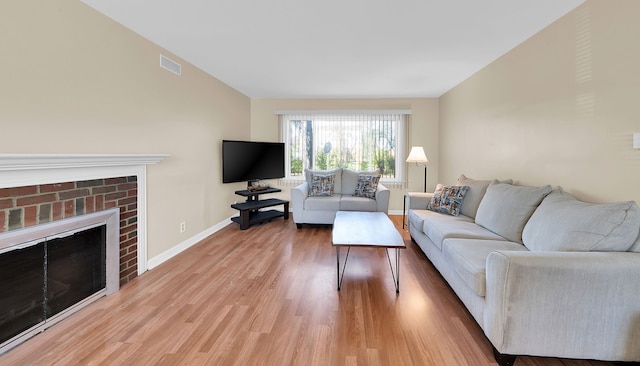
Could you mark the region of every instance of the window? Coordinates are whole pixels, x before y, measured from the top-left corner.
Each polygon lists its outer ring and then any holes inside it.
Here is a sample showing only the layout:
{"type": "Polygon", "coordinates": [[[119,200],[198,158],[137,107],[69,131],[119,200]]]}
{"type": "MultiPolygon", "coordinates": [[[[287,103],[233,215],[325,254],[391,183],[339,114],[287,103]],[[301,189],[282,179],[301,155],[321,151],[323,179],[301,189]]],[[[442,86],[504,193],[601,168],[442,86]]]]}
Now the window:
{"type": "Polygon", "coordinates": [[[379,170],[383,183],[404,183],[404,163],[407,117],[408,111],[365,111],[363,112],[297,112],[279,112],[280,117],[282,141],[286,143],[287,148],[286,159],[286,179],[295,180],[304,180],[304,169],[312,169],[325,170],[343,167],[355,170],[379,170]]]}

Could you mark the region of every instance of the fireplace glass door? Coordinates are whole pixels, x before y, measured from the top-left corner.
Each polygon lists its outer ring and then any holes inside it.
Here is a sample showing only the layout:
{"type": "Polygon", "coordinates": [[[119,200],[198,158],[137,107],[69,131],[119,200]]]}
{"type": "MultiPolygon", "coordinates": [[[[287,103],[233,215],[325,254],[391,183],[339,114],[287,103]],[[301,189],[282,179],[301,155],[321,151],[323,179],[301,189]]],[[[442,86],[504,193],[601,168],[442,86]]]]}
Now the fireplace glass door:
{"type": "Polygon", "coordinates": [[[19,334],[44,321],[44,299],[43,292],[44,270],[43,262],[45,247],[44,242],[39,243],[22,249],[15,249],[9,252],[0,254],[0,344],[18,334],[19,334]]]}
{"type": "Polygon", "coordinates": [[[49,237],[21,245],[12,250],[0,254],[0,344],[50,319],[54,316],[106,288],[106,225],[104,225],[81,229],[61,237],[49,237]]]}
{"type": "Polygon", "coordinates": [[[105,254],[106,246],[105,233],[106,225],[87,229],[66,237],[47,240],[46,299],[45,315],[47,319],[105,288],[106,284],[106,269],[105,254]]]}

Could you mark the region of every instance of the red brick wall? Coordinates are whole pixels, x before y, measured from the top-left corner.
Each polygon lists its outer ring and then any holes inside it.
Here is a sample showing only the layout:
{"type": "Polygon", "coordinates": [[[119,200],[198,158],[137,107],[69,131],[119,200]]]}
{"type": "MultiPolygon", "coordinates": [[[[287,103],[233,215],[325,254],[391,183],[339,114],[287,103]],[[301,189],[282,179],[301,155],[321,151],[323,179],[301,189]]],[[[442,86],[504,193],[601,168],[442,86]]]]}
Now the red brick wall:
{"type": "Polygon", "coordinates": [[[120,285],[125,284],[137,276],[137,176],[123,177],[51,184],[6,188],[0,189],[0,232],[8,231],[117,207],[120,209],[120,285]]]}

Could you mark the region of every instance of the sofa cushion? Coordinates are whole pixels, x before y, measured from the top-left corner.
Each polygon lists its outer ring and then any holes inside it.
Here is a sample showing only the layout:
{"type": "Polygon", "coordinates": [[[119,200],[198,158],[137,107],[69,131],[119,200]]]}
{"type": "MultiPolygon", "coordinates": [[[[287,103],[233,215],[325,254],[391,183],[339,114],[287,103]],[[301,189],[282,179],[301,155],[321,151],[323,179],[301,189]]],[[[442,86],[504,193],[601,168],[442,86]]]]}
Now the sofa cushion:
{"type": "MultiPolygon", "coordinates": [[[[412,223],[415,227],[424,232],[424,226],[425,220],[430,221],[431,217],[432,218],[436,219],[444,216],[441,214],[421,208],[419,209],[410,209],[407,214],[408,222],[412,223]]],[[[451,216],[446,216],[451,220],[456,220],[472,222],[474,221],[471,218],[461,215],[455,217],[451,216]]]]}
{"type": "Polygon", "coordinates": [[[467,191],[469,190],[469,186],[446,186],[438,185],[437,188],[427,206],[427,209],[433,211],[448,214],[454,216],[458,216],[467,191]]]}
{"type": "Polygon", "coordinates": [[[375,196],[380,178],[380,176],[378,175],[358,174],[358,180],[354,196],[358,197],[362,197],[371,199],[375,199],[375,196]]]}
{"type": "Polygon", "coordinates": [[[334,196],[334,188],[335,174],[326,174],[313,173],[312,176],[312,181],[309,192],[309,196],[315,197],[318,196],[334,196]]]}
{"type": "Polygon", "coordinates": [[[631,201],[601,204],[593,204],[580,201],[558,187],[543,200],[526,225],[523,232],[523,242],[531,251],[627,251],[636,241],[640,227],[640,210],[635,202],[631,201]]]}
{"type": "Polygon", "coordinates": [[[422,230],[434,243],[440,249],[442,249],[442,242],[448,238],[469,238],[493,240],[504,240],[502,237],[480,226],[475,224],[471,218],[462,215],[456,216],[451,216],[433,212],[433,214],[423,216],[423,225],[422,230]]]}
{"type": "Polygon", "coordinates": [[[487,187],[485,195],[480,204],[476,216],[476,223],[493,232],[511,241],[522,243],[522,232],[526,223],[545,196],[551,192],[551,186],[547,185],[539,187],[519,186],[504,183],[492,184],[487,187]]]}
{"type": "Polygon", "coordinates": [[[353,195],[342,195],[340,203],[340,210],[345,211],[362,211],[373,212],[377,211],[377,201],[369,198],[352,196],[353,195]]]}
{"type": "Polygon", "coordinates": [[[458,178],[457,185],[460,186],[469,186],[469,190],[466,194],[460,212],[463,215],[475,218],[477,213],[478,208],[486,192],[487,187],[492,183],[495,184],[500,183],[513,184],[513,179],[501,180],[477,180],[469,178],[463,174],[458,178]]]}
{"type": "Polygon", "coordinates": [[[490,180],[476,180],[469,178],[462,174],[458,179],[457,184],[459,186],[468,186],[469,189],[465,196],[460,209],[460,213],[470,217],[475,218],[478,207],[485,193],[488,186],[491,182],[490,180]]]}
{"type": "MultiPolygon", "coordinates": [[[[413,225],[421,231],[423,231],[424,224],[424,220],[431,215],[441,215],[432,211],[426,210],[426,206],[425,208],[415,209],[409,209],[407,215],[407,219],[409,223],[413,223],[413,225]]],[[[460,220],[465,216],[459,216],[460,220]]]]}
{"type": "Polygon", "coordinates": [[[344,168],[342,171],[342,184],[341,189],[339,192],[346,195],[351,195],[355,194],[358,183],[358,179],[360,174],[367,175],[379,175],[379,172],[377,170],[373,171],[355,171],[350,169],[344,168]]]}
{"type": "Polygon", "coordinates": [[[340,208],[340,201],[342,196],[338,194],[334,194],[334,196],[328,197],[307,197],[304,201],[304,210],[317,211],[338,211],[340,208]]]}
{"type": "Polygon", "coordinates": [[[487,240],[471,239],[446,239],[443,244],[443,255],[454,271],[458,274],[465,284],[471,288],[477,295],[485,297],[486,293],[486,259],[489,253],[500,250],[503,251],[528,251],[522,244],[506,241],[487,240]]]}
{"type": "Polygon", "coordinates": [[[331,170],[311,170],[305,168],[304,172],[305,174],[305,178],[310,188],[312,185],[312,180],[313,174],[317,174],[326,175],[335,174],[334,183],[334,193],[342,193],[342,168],[335,169],[331,170]]]}

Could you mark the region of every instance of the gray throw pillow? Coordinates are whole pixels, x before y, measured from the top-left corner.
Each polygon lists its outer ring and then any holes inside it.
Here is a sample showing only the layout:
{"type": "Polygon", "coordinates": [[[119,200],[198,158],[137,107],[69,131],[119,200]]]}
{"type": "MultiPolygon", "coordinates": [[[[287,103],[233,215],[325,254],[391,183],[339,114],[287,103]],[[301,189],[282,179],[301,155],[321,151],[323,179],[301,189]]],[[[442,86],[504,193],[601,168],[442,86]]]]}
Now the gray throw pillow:
{"type": "Polygon", "coordinates": [[[475,219],[476,223],[497,234],[511,241],[515,242],[522,243],[522,233],[525,225],[542,200],[552,191],[551,186],[547,185],[539,187],[519,186],[504,183],[492,184],[487,187],[487,190],[479,206],[475,219]]]}
{"type": "Polygon", "coordinates": [[[545,198],[526,225],[523,232],[523,243],[530,251],[627,251],[634,244],[640,229],[640,210],[635,202],[631,201],[601,204],[593,204],[580,201],[564,191],[560,187],[545,198]]]}

